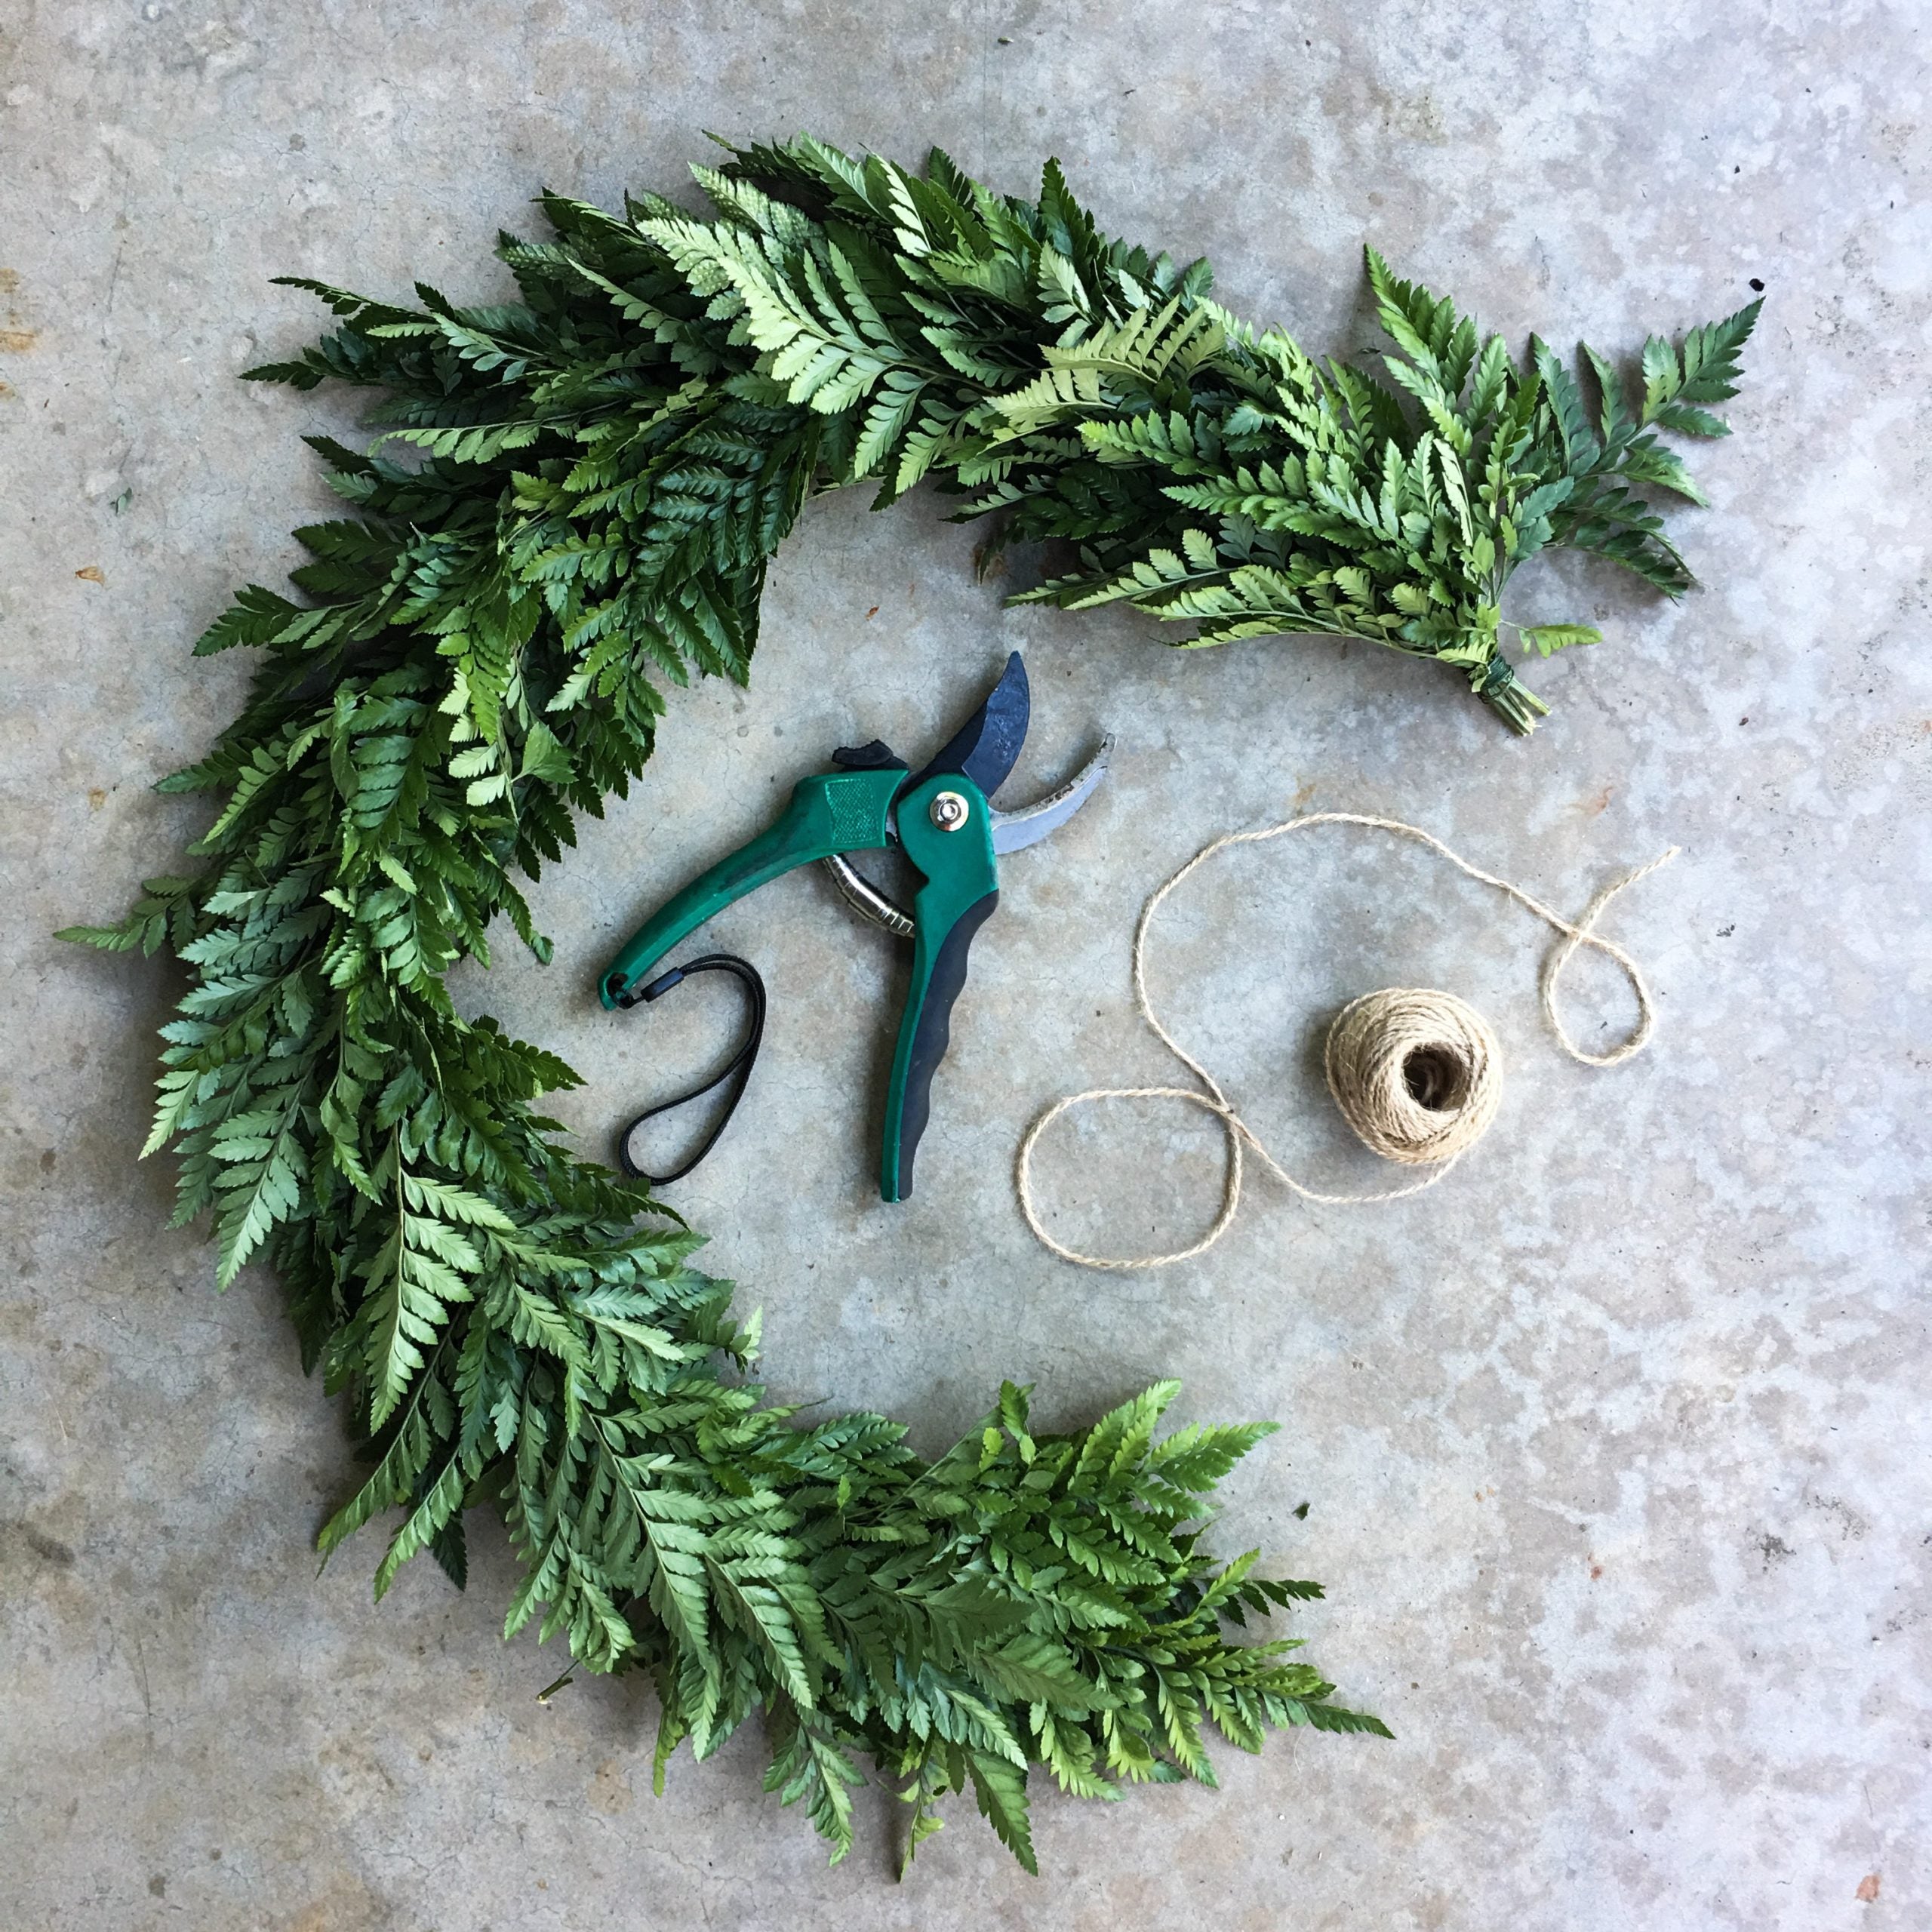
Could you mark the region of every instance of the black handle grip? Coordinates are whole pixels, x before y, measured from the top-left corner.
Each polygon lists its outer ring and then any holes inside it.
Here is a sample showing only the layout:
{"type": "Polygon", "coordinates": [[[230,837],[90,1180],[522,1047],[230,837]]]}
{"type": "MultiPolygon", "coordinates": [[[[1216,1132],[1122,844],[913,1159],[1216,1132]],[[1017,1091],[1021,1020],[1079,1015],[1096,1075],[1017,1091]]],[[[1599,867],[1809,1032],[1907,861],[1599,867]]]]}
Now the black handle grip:
{"type": "Polygon", "coordinates": [[[919,1009],[906,1073],[894,1189],[884,1190],[888,1200],[909,1198],[912,1190],[913,1161],[917,1147],[930,1118],[931,1082],[949,1044],[951,1013],[966,980],[969,950],[975,934],[996,909],[999,895],[994,891],[971,904],[955,920],[934,960],[919,1009]]]}

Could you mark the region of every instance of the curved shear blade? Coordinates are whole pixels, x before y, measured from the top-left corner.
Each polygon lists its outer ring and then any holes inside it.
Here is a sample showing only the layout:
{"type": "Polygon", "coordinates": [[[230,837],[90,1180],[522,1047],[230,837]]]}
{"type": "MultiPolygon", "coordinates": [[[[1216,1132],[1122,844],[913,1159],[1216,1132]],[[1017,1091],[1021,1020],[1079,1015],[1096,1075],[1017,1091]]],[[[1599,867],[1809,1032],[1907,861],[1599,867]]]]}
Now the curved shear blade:
{"type": "Polygon", "coordinates": [[[1109,734],[1092,758],[1069,782],[1034,804],[1011,813],[993,811],[991,837],[995,854],[1002,854],[1023,849],[1051,835],[1080,810],[1104,777],[1114,740],[1109,734]]]}
{"type": "Polygon", "coordinates": [[[940,773],[958,773],[971,779],[989,798],[1011,771],[1026,736],[1031,711],[1029,684],[1021,655],[1011,653],[1002,675],[977,711],[921,771],[909,780],[903,790],[909,791],[940,773]]]}

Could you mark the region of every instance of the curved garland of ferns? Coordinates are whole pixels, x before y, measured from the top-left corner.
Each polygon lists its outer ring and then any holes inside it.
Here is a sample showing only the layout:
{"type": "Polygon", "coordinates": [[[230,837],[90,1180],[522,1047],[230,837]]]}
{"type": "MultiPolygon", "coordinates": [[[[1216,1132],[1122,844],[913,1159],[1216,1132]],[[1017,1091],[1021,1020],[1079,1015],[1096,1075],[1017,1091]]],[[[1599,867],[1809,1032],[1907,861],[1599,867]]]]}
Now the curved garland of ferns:
{"type": "MultiPolygon", "coordinates": [[[[1604,363],[1595,427],[1572,380],[1540,344],[1527,366],[1371,256],[1397,391],[1237,322],[1208,300],[1208,273],[1101,239],[1051,164],[1037,205],[993,195],[935,155],[925,179],[801,140],[700,174],[720,213],[708,224],[648,196],[623,219],[547,197],[554,243],[503,242],[522,303],[459,309],[426,288],[408,309],[321,288],[341,327],[297,360],[251,372],[305,388],[334,377],[377,389],[376,421],[418,454],[408,465],[313,438],[355,515],[301,531],[300,603],[250,586],[195,647],[263,652],[251,703],[206,759],[162,788],[225,793],[195,876],[156,879],[123,924],[69,935],[112,948],[170,946],[195,977],[166,1038],[154,1149],[179,1149],[181,1221],[212,1214],[223,1286],[263,1254],[283,1279],[304,1357],[367,1418],[373,1474],[320,1534],[325,1553],[382,1511],[401,1509],[375,1587],[425,1548],[463,1580],[464,1510],[500,1499],[524,1571],[506,1631],[537,1618],[589,1669],[648,1669],[662,1703],[657,1768],[686,1736],[701,1756],[761,1707],[774,1747],[768,1783],[844,1850],[860,1757],[905,1784],[916,1846],[944,1792],[966,1789],[1029,1869],[1029,1767],[1085,1796],[1208,1770],[1204,1729],[1254,1749],[1269,1725],[1380,1731],[1280,1644],[1234,1644],[1225,1628],[1319,1592],[1212,1562],[1195,1542],[1209,1492],[1263,1429],[1193,1426],[1155,1441],[1165,1383],[1072,1435],[1032,1434],[1024,1390],[1006,1385],[981,1429],[929,1466],[881,1417],[848,1414],[808,1428],[728,1372],[752,1353],[721,1285],[687,1265],[695,1240],[636,1186],[561,1152],[533,1103],[577,1077],[553,1056],[457,1013],[442,981],[500,913],[545,958],[518,887],[644,768],[663,703],[652,678],[746,673],[767,563],[813,491],[869,477],[890,502],[929,473],[1013,538],[1070,538],[1079,568],[1029,595],[1075,608],[1124,598],[1212,641],[1269,631],[1344,632],[1453,664],[1513,724],[1540,710],[1497,651],[1502,584],[1539,547],[1594,549],[1675,592],[1688,578],[1633,485],[1696,492],[1655,427],[1710,435],[1755,310],[1643,352],[1643,392],[1626,402],[1604,363]]],[[[1586,635],[1560,626],[1524,634],[1546,648],[1586,635]]]]}

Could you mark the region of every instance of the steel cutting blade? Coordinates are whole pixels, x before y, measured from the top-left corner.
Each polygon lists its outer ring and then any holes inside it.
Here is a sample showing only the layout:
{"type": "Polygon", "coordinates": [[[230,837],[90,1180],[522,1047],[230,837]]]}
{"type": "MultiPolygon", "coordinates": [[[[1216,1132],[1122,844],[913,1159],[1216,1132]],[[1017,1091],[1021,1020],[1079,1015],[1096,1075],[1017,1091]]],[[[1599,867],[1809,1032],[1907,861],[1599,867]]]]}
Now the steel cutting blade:
{"type": "Polygon", "coordinates": [[[989,799],[1010,773],[1025,742],[1030,715],[1029,688],[1023,659],[1017,651],[1012,653],[1001,678],[974,715],[921,771],[908,781],[900,795],[941,773],[958,773],[971,779],[989,799]]]}
{"type": "Polygon", "coordinates": [[[1051,835],[1080,810],[1104,777],[1114,740],[1108,735],[1093,758],[1066,783],[1032,805],[1011,813],[992,811],[992,837],[995,853],[1002,854],[1026,848],[1051,835]]]}

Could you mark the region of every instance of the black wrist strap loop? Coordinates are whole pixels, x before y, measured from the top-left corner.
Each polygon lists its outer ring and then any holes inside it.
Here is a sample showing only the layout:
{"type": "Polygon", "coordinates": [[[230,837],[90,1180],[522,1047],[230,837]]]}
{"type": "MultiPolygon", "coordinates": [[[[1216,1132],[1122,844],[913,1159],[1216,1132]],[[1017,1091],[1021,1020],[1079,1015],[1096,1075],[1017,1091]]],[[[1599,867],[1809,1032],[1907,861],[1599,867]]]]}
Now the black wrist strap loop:
{"type": "Polygon", "coordinates": [[[702,955],[653,980],[636,997],[646,1002],[656,1000],[691,975],[706,970],[728,972],[741,981],[748,996],[748,1025],[740,1043],[721,1069],[697,1087],[640,1113],[623,1131],[617,1140],[617,1161],[624,1174],[659,1187],[685,1178],[708,1155],[724,1129],[742,1098],[761,1042],[767,1011],[767,993],[761,976],[750,962],[734,955],[717,953],[702,955]],[[629,1152],[632,1137],[645,1121],[698,1099],[729,1080],[735,1083],[723,1112],[691,1157],[670,1174],[652,1174],[635,1164],[629,1152]]]}

